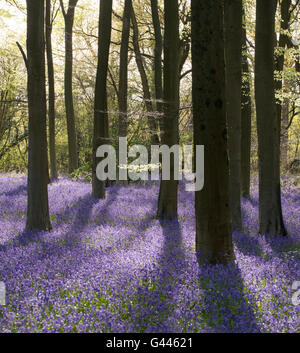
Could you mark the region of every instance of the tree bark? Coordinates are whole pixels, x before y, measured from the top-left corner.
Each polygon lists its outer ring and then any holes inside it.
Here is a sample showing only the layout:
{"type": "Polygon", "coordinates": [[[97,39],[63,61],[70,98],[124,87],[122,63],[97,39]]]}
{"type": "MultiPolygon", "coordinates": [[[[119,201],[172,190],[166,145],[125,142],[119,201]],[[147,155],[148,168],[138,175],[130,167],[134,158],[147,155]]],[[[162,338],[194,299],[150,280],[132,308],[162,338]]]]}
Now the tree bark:
{"type": "Polygon", "coordinates": [[[281,137],[281,165],[284,170],[288,170],[288,153],[289,135],[287,125],[288,127],[289,121],[289,112],[290,106],[289,99],[285,98],[283,102],[282,109],[282,117],[281,122],[282,127],[281,132],[282,130],[281,137]]]}
{"type": "Polygon", "coordinates": [[[132,15],[133,37],[133,43],[136,61],[138,69],[140,74],[143,90],[144,99],[147,112],[148,128],[149,126],[151,145],[159,145],[158,128],[157,120],[155,118],[155,111],[152,102],[149,84],[142,57],[139,44],[139,31],[134,10],[132,8],[132,15]]]}
{"type": "Polygon", "coordinates": [[[27,84],[28,96],[29,128],[28,176],[28,195],[27,212],[26,229],[31,230],[35,229],[42,230],[51,230],[49,214],[48,195],[47,185],[48,181],[47,143],[46,128],[46,104],[45,69],[45,59],[44,52],[45,48],[44,35],[44,1],[27,0],[27,48],[28,80],[27,84]]]}
{"type": "Polygon", "coordinates": [[[242,69],[243,81],[242,85],[241,106],[241,190],[242,196],[247,198],[250,197],[250,178],[251,170],[250,166],[251,156],[251,127],[252,113],[251,90],[251,75],[249,71],[249,66],[247,54],[247,45],[246,28],[244,23],[242,31],[242,37],[243,47],[244,53],[242,57],[242,69]]]}
{"type": "Polygon", "coordinates": [[[274,50],[275,42],[274,38],[275,28],[275,18],[276,0],[257,0],[256,21],[256,33],[255,40],[256,44],[255,57],[255,93],[257,117],[258,142],[259,158],[259,234],[287,235],[283,220],[281,204],[280,167],[279,129],[276,108],[275,95],[274,68],[274,50]]]}
{"type": "Polygon", "coordinates": [[[234,256],[232,238],[232,233],[229,188],[229,166],[227,150],[225,79],[224,45],[223,28],[223,0],[192,0],[191,4],[192,12],[192,57],[193,79],[193,111],[194,133],[194,145],[205,145],[205,184],[202,191],[197,191],[195,195],[196,227],[196,250],[199,263],[207,261],[212,264],[233,262],[234,256]]]}
{"type": "Polygon", "coordinates": [[[62,0],[60,2],[65,22],[65,69],[64,86],[65,102],[66,114],[67,126],[68,138],[69,160],[69,173],[71,173],[78,168],[78,159],[77,150],[76,131],[73,97],[72,81],[73,75],[73,29],[75,10],[78,0],[69,0],[68,10],[66,12],[62,0]]]}
{"type": "MultiPolygon", "coordinates": [[[[281,75],[283,71],[285,58],[285,48],[288,46],[289,38],[286,32],[288,32],[291,13],[290,11],[291,5],[291,0],[282,0],[280,8],[281,12],[281,22],[279,40],[278,44],[279,52],[276,58],[275,67],[277,73],[281,75]]],[[[278,126],[278,135],[279,141],[281,148],[281,152],[282,167],[285,168],[287,167],[287,153],[288,135],[288,131],[286,128],[288,124],[288,115],[289,103],[287,99],[283,100],[278,99],[276,103],[278,126]]],[[[281,92],[283,87],[283,77],[275,81],[275,88],[277,92],[281,92]]]]}
{"type": "MultiPolygon", "coordinates": [[[[281,22],[279,39],[278,46],[280,50],[276,58],[275,66],[275,70],[276,70],[278,74],[282,74],[284,66],[285,56],[285,49],[288,43],[288,37],[286,31],[289,29],[290,13],[291,0],[282,0],[280,8],[281,10],[281,22]]],[[[280,144],[280,139],[282,111],[282,102],[280,99],[276,101],[277,116],[278,124],[278,138],[280,144]]],[[[282,92],[283,82],[283,78],[275,80],[275,88],[278,92],[282,92]]]]}
{"type": "Polygon", "coordinates": [[[130,30],[130,25],[132,6],[132,0],[125,0],[123,18],[122,37],[121,41],[120,58],[119,86],[119,128],[118,137],[127,137],[127,112],[128,78],[128,50],[130,30]]]}
{"type": "Polygon", "coordinates": [[[57,169],[56,158],[55,135],[55,94],[54,71],[53,61],[52,46],[52,41],[51,36],[52,32],[51,9],[51,5],[50,0],[46,0],[46,37],[45,35],[46,41],[47,65],[48,69],[48,101],[49,99],[48,108],[49,130],[49,143],[50,165],[50,172],[51,178],[56,179],[58,178],[57,169]]]}
{"type": "Polygon", "coordinates": [[[94,113],[94,124],[93,147],[92,188],[92,192],[94,197],[101,199],[105,198],[105,182],[98,179],[96,175],[96,169],[97,165],[100,161],[100,159],[96,157],[96,152],[99,146],[103,144],[108,144],[109,140],[108,114],[107,109],[107,82],[108,68],[109,54],[111,35],[112,9],[112,0],[101,0],[100,5],[98,47],[98,61],[95,92],[94,113]]]}
{"type": "MultiPolygon", "coordinates": [[[[132,0],[125,0],[124,6],[123,17],[122,33],[120,54],[119,87],[119,92],[118,101],[119,109],[118,132],[118,137],[127,137],[127,128],[128,120],[127,122],[128,114],[128,101],[127,103],[128,95],[128,51],[130,31],[130,26],[132,7],[132,0]]],[[[119,156],[118,158],[117,179],[120,180],[120,175],[119,156]]],[[[117,141],[118,150],[119,148],[119,141],[117,141]]]]}
{"type": "MultiPolygon", "coordinates": [[[[155,39],[154,62],[154,70],[155,88],[156,110],[159,114],[163,113],[163,106],[162,104],[163,94],[162,67],[162,60],[163,42],[162,38],[160,18],[159,19],[158,0],[151,0],[151,4],[152,18],[154,29],[155,39]]],[[[163,129],[162,124],[162,117],[163,116],[159,115],[159,120],[158,118],[161,134],[163,129]]],[[[162,140],[162,133],[161,136],[162,140]]]]}
{"type": "Polygon", "coordinates": [[[225,39],[226,80],[226,94],[228,131],[229,153],[230,177],[230,193],[231,201],[232,223],[233,229],[242,229],[241,204],[241,96],[242,74],[242,15],[243,11],[242,0],[229,0],[224,2],[224,17],[225,39]]]}
{"type": "MultiPolygon", "coordinates": [[[[179,112],[179,54],[178,50],[179,46],[179,13],[178,0],[164,0],[164,7],[165,28],[164,47],[164,60],[163,101],[164,109],[162,139],[162,143],[170,147],[179,143],[179,132],[178,128],[179,112]]],[[[174,177],[175,164],[174,158],[170,158],[170,180],[161,180],[158,204],[157,217],[162,218],[175,219],[178,217],[177,212],[177,198],[178,182],[174,177]]]]}

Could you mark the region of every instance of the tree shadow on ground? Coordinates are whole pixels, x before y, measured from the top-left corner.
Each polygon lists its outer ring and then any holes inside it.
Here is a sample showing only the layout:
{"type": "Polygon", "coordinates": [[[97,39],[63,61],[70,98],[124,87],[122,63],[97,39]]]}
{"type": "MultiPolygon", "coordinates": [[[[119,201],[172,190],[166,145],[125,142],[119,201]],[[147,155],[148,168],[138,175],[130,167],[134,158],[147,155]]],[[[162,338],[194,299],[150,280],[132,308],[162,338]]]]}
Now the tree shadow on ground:
{"type": "MultiPolygon", "coordinates": [[[[233,233],[233,241],[235,246],[237,250],[243,254],[243,255],[248,256],[262,257],[264,253],[263,248],[259,241],[258,242],[259,238],[255,238],[254,236],[240,231],[237,231],[233,233]]],[[[259,235],[256,236],[259,237],[259,235]]]]}
{"type": "Polygon", "coordinates": [[[268,234],[267,234],[263,236],[266,243],[269,247],[271,251],[270,255],[269,256],[281,258],[282,257],[288,258],[286,256],[292,255],[291,257],[291,261],[293,261],[297,258],[299,261],[300,259],[300,243],[298,238],[298,240],[294,238],[289,235],[285,236],[278,235],[276,236],[268,234]]]}
{"type": "Polygon", "coordinates": [[[142,282],[137,289],[137,293],[134,299],[133,322],[137,325],[134,329],[138,332],[158,332],[162,333],[173,332],[180,332],[179,328],[173,314],[174,308],[173,300],[177,284],[177,279],[184,268],[185,254],[182,245],[182,235],[180,225],[178,221],[174,221],[160,220],[160,224],[162,228],[163,236],[163,242],[161,251],[157,262],[154,269],[145,272],[142,282]]]}
{"type": "Polygon", "coordinates": [[[200,325],[205,332],[224,333],[256,333],[260,331],[253,309],[253,305],[246,294],[241,271],[236,264],[231,265],[203,265],[199,267],[199,281],[201,288],[203,301],[201,308],[200,325]]]}
{"type": "Polygon", "coordinates": [[[18,197],[20,197],[24,192],[24,197],[26,194],[27,187],[23,185],[20,185],[15,188],[11,190],[7,191],[1,193],[0,196],[4,196],[4,198],[0,197],[0,215],[2,214],[6,215],[10,215],[10,216],[18,212],[16,211],[18,210],[14,209],[16,201],[19,201],[18,197]]]}
{"type": "Polygon", "coordinates": [[[15,189],[4,192],[5,196],[9,196],[11,197],[19,195],[26,192],[27,190],[27,186],[25,185],[20,185],[15,188],[15,189]]]}
{"type": "MultiPolygon", "coordinates": [[[[11,240],[0,246],[0,250],[4,251],[8,247],[12,247],[25,246],[32,242],[39,242],[42,240],[46,240],[41,243],[46,247],[49,246],[61,247],[62,244],[58,242],[59,240],[63,241],[65,245],[71,245],[80,242],[80,238],[90,219],[93,206],[97,204],[100,200],[92,197],[89,192],[87,194],[77,200],[71,207],[67,207],[67,209],[53,215],[55,219],[52,231],[48,232],[43,232],[36,230],[24,230],[11,240]],[[52,237],[53,232],[59,232],[61,228],[71,221],[72,219],[72,224],[68,231],[63,231],[60,237],[52,237]]],[[[99,211],[106,212],[107,208],[114,202],[117,196],[117,193],[113,193],[107,200],[105,200],[99,211]]]]}
{"type": "MultiPolygon", "coordinates": [[[[91,248],[86,241],[94,227],[103,225],[105,231],[105,220],[113,217],[113,212],[111,213],[117,206],[116,201],[119,195],[121,188],[117,187],[112,187],[107,194],[106,200],[99,200],[94,198],[88,193],[61,212],[55,214],[55,219],[53,226],[53,230],[49,232],[31,231],[25,230],[18,234],[15,238],[0,245],[0,251],[4,252],[10,249],[38,244],[33,252],[36,252],[39,261],[51,257],[56,261],[60,258],[70,255],[71,250],[76,256],[72,273],[79,269],[83,262],[88,261],[89,257],[107,255],[111,253],[117,248],[124,245],[124,239],[112,239],[112,244],[98,248],[91,248]],[[101,216],[100,222],[97,220],[101,216]],[[103,224],[101,220],[104,220],[103,224]]],[[[135,223],[136,231],[133,236],[126,240],[126,248],[130,248],[136,243],[153,220],[154,209],[150,209],[141,220],[135,223]]],[[[58,270],[63,273],[63,268],[58,270]]]]}
{"type": "Polygon", "coordinates": [[[111,194],[112,200],[115,200],[119,195],[118,203],[110,202],[101,213],[101,218],[104,222],[104,224],[108,224],[109,228],[117,230],[117,236],[114,241],[109,244],[101,244],[101,251],[107,255],[111,253],[120,247],[122,249],[126,251],[132,249],[136,244],[137,248],[143,240],[146,232],[151,223],[155,221],[155,212],[156,202],[151,200],[147,200],[147,211],[143,210],[142,214],[136,213],[131,213],[131,209],[126,207],[128,201],[123,199],[122,199],[126,191],[127,186],[117,186],[112,187],[111,194]]]}

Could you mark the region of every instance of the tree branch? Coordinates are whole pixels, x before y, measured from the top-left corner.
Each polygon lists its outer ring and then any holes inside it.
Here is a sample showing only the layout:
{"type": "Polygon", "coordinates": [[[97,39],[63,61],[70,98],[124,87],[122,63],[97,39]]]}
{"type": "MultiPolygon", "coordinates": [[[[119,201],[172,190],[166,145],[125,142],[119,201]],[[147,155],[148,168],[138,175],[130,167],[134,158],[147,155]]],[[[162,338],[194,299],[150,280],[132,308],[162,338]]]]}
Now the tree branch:
{"type": "Polygon", "coordinates": [[[65,19],[66,15],[66,12],[64,7],[63,0],[58,0],[60,1],[60,5],[62,12],[62,13],[65,19]]]}
{"type": "Polygon", "coordinates": [[[28,62],[27,57],[22,47],[19,42],[16,42],[17,45],[22,55],[27,71],[28,69],[28,62]]]}

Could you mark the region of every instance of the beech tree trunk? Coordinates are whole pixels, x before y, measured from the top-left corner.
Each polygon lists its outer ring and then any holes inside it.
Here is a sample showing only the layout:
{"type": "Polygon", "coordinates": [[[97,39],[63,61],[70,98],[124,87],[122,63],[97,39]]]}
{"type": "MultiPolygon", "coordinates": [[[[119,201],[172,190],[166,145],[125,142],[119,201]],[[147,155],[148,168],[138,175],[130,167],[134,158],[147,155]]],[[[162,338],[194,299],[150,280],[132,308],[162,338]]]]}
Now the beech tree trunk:
{"type": "Polygon", "coordinates": [[[224,48],[223,25],[224,21],[222,0],[192,0],[192,57],[193,79],[193,95],[194,145],[205,145],[205,183],[202,191],[197,191],[195,195],[196,227],[196,249],[199,263],[207,261],[212,264],[233,262],[234,256],[232,238],[232,232],[229,187],[229,164],[227,150],[226,105],[224,48]]]}
{"type": "Polygon", "coordinates": [[[51,36],[52,34],[51,5],[50,0],[46,0],[46,37],[45,35],[46,41],[47,67],[48,69],[48,101],[49,99],[48,106],[49,132],[49,143],[50,165],[50,172],[51,178],[56,179],[58,176],[57,171],[56,158],[55,135],[55,92],[54,69],[53,65],[52,42],[51,36]]]}
{"type": "Polygon", "coordinates": [[[102,199],[105,198],[105,182],[98,179],[96,175],[96,167],[100,160],[99,158],[96,158],[96,152],[99,146],[109,143],[109,130],[108,123],[107,100],[107,82],[108,68],[109,54],[111,35],[112,9],[112,0],[101,0],[100,4],[98,46],[98,61],[95,92],[94,113],[94,124],[93,147],[92,185],[92,193],[94,197],[102,199]]]}
{"type": "Polygon", "coordinates": [[[28,80],[27,84],[28,96],[29,128],[28,173],[28,195],[27,212],[26,229],[31,230],[35,229],[40,230],[51,230],[49,214],[48,195],[47,185],[48,183],[47,141],[46,124],[46,100],[45,67],[45,59],[44,52],[45,48],[44,35],[44,1],[27,0],[27,64],[28,80]]]}
{"type": "MultiPolygon", "coordinates": [[[[118,137],[127,137],[127,128],[128,108],[127,104],[128,94],[128,51],[130,31],[130,27],[132,8],[132,0],[125,0],[124,6],[123,17],[122,33],[120,54],[119,87],[118,103],[119,107],[118,133],[118,137]]],[[[123,168],[125,167],[118,165],[117,171],[117,178],[119,181],[120,171],[120,167],[123,168]]],[[[118,150],[119,148],[119,141],[117,141],[118,150]]],[[[118,163],[119,165],[119,157],[118,159],[118,163]]]]}
{"type": "Polygon", "coordinates": [[[248,198],[250,195],[250,180],[251,170],[250,166],[251,158],[251,127],[252,113],[251,90],[251,75],[249,71],[249,66],[247,54],[247,44],[246,29],[243,25],[242,33],[242,37],[243,49],[245,52],[242,58],[242,69],[243,81],[242,85],[241,106],[241,190],[242,196],[248,198]]]}
{"type": "MultiPolygon", "coordinates": [[[[179,143],[179,133],[178,129],[179,111],[179,50],[179,23],[178,0],[164,0],[165,26],[164,49],[164,66],[163,103],[164,109],[162,139],[162,143],[170,147],[179,143]]],[[[161,180],[158,204],[157,217],[162,218],[175,219],[178,217],[177,212],[177,199],[178,181],[175,180],[174,175],[175,166],[174,159],[171,155],[170,162],[170,180],[161,180]]]]}
{"type": "Polygon", "coordinates": [[[289,99],[285,98],[283,102],[282,111],[282,116],[281,127],[282,125],[281,132],[281,165],[284,170],[288,170],[288,153],[289,135],[287,127],[289,123],[289,112],[290,106],[289,99]]]}
{"type": "Polygon", "coordinates": [[[225,39],[226,78],[226,92],[228,132],[229,150],[230,180],[230,191],[231,201],[232,223],[233,229],[242,229],[241,204],[241,97],[242,75],[242,18],[243,10],[242,0],[231,0],[224,2],[224,17],[225,39]]]}
{"type": "Polygon", "coordinates": [[[287,235],[283,220],[281,204],[280,166],[279,127],[276,110],[274,72],[275,20],[276,0],[257,0],[256,21],[256,35],[255,39],[256,43],[255,60],[255,93],[257,117],[258,140],[259,160],[259,234],[287,235]]]}
{"type": "Polygon", "coordinates": [[[65,102],[67,125],[68,140],[69,158],[69,173],[71,173],[78,168],[78,161],[76,131],[73,97],[72,81],[73,75],[73,27],[75,11],[75,8],[79,0],[69,0],[69,4],[66,12],[62,0],[60,0],[61,7],[65,22],[65,69],[64,86],[65,102]]]}
{"type": "MultiPolygon", "coordinates": [[[[290,13],[291,0],[282,0],[280,8],[281,12],[281,22],[279,39],[278,46],[280,50],[276,58],[275,67],[276,71],[279,73],[283,72],[285,57],[285,49],[288,44],[288,37],[286,31],[289,29],[290,13]]],[[[278,138],[280,144],[280,137],[282,116],[282,106],[283,102],[281,100],[277,100],[276,103],[277,114],[278,126],[278,138]]],[[[275,80],[275,90],[281,92],[283,85],[283,78],[275,80]]]]}
{"type": "Polygon", "coordinates": [[[119,84],[119,128],[118,137],[127,137],[127,111],[128,71],[128,50],[130,30],[130,24],[132,8],[132,0],[125,0],[123,16],[123,21],[122,34],[120,54],[120,61],[119,84]]]}
{"type": "MultiPolygon", "coordinates": [[[[162,38],[160,18],[159,19],[158,0],[151,0],[152,21],[153,21],[155,39],[154,62],[154,70],[155,88],[156,110],[159,114],[163,113],[163,106],[162,102],[163,96],[163,92],[162,69],[162,60],[163,42],[162,38]]],[[[159,115],[158,119],[161,132],[161,140],[162,138],[162,129],[163,131],[162,122],[162,115],[159,115]]]]}
{"type": "Polygon", "coordinates": [[[159,145],[158,128],[157,120],[155,118],[155,111],[152,103],[152,99],[148,80],[144,65],[143,59],[141,53],[139,43],[139,31],[134,10],[132,8],[132,15],[133,37],[133,43],[136,61],[138,69],[140,74],[143,90],[144,99],[147,112],[147,117],[151,140],[151,145],[159,145]]]}
{"type": "MultiPolygon", "coordinates": [[[[276,58],[275,67],[278,73],[282,73],[283,72],[285,57],[285,50],[288,45],[289,38],[286,32],[288,32],[291,13],[290,10],[291,4],[291,0],[282,0],[280,8],[281,16],[281,22],[279,39],[278,46],[280,50],[276,58]]],[[[287,153],[288,135],[288,131],[286,128],[288,124],[289,108],[289,104],[288,100],[282,100],[278,99],[276,103],[278,126],[279,141],[281,148],[281,159],[283,163],[281,163],[282,167],[285,168],[287,167],[287,153]]],[[[275,89],[279,92],[281,92],[283,87],[283,77],[275,81],[275,89]]]]}

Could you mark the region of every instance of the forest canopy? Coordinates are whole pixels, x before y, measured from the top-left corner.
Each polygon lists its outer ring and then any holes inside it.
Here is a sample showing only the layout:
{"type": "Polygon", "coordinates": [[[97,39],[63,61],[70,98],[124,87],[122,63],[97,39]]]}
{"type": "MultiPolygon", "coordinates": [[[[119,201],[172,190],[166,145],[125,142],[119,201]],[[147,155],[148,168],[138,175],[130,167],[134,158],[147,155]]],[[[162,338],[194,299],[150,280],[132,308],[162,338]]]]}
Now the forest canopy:
{"type": "MultiPolygon", "coordinates": [[[[0,1],[1,53],[1,110],[6,109],[9,113],[1,119],[0,152],[0,170],[25,172],[27,167],[27,123],[26,68],[21,54],[15,42],[19,42],[22,48],[26,49],[26,1],[0,1]]],[[[92,142],[94,93],[97,64],[98,15],[99,1],[91,1],[81,0],[76,7],[73,34],[73,92],[79,165],[84,171],[92,162],[90,146],[92,142]]],[[[283,48],[277,47],[275,53],[277,57],[284,51],[285,57],[283,71],[275,71],[275,76],[283,80],[283,88],[277,91],[276,96],[288,113],[283,115],[284,120],[282,162],[284,168],[288,168],[294,160],[300,158],[299,97],[299,72],[295,63],[299,54],[299,8],[293,0],[288,29],[280,31],[280,12],[278,7],[276,18],[276,31],[278,41],[281,32],[288,37],[288,45],[283,48]]],[[[52,40],[55,82],[55,95],[56,147],[57,167],[61,173],[68,173],[68,146],[64,99],[64,20],[58,1],[51,1],[53,23],[52,40]]],[[[151,144],[144,97],[143,88],[135,57],[133,38],[134,33],[132,27],[129,40],[128,87],[128,129],[128,137],[130,145],[141,143],[151,144]]],[[[181,143],[192,143],[191,78],[191,56],[189,48],[190,33],[189,0],[181,0],[180,5],[180,39],[184,64],[181,73],[179,134],[181,143]]],[[[115,144],[118,128],[118,101],[119,55],[121,40],[123,1],[113,1],[112,30],[107,83],[110,137],[115,144]]],[[[154,76],[154,56],[155,44],[150,1],[134,0],[134,7],[138,28],[138,40],[150,91],[151,99],[155,101],[154,76]]],[[[255,15],[255,0],[245,1],[245,26],[247,38],[242,54],[248,58],[249,72],[243,76],[243,82],[247,82],[247,75],[254,77],[255,15]]],[[[257,146],[255,112],[253,108],[251,147],[251,168],[257,171],[257,146]]],[[[254,85],[251,84],[251,100],[253,104],[254,92],[254,85]]],[[[161,1],[160,16],[163,23],[163,5],[161,1]]]]}

